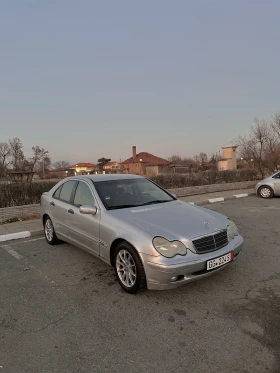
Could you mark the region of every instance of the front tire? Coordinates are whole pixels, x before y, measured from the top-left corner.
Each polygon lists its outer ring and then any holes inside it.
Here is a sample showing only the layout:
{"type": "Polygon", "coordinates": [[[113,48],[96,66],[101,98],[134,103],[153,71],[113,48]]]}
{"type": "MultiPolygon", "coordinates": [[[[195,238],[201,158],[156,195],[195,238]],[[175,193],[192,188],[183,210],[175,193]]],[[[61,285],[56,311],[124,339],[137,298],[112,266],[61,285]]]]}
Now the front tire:
{"type": "Polygon", "coordinates": [[[138,254],[134,248],[126,242],[121,242],[117,247],[114,254],[114,266],[117,279],[122,288],[130,294],[134,294],[140,290],[146,289],[146,278],[144,268],[141,260],[138,254]]]}
{"type": "Polygon", "coordinates": [[[44,230],[45,236],[47,243],[51,245],[55,245],[60,243],[60,240],[57,238],[52,221],[49,217],[46,217],[44,221],[44,230]]]}
{"type": "Polygon", "coordinates": [[[258,189],[258,195],[262,198],[272,198],[274,195],[273,190],[268,186],[263,186],[258,189]]]}

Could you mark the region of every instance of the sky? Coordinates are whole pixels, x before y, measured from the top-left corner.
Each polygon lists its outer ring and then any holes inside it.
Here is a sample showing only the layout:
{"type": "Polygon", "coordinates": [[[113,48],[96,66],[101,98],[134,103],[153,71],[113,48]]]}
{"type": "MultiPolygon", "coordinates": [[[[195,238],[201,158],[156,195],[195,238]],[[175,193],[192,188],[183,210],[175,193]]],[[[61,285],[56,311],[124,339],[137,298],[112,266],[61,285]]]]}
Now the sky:
{"type": "Polygon", "coordinates": [[[16,136],[22,140],[26,154],[31,156],[31,147],[36,144],[49,150],[53,161],[63,160],[71,162],[95,162],[99,158],[104,157],[119,161],[131,157],[131,147],[136,144],[137,152],[144,151],[166,158],[176,154],[186,157],[193,156],[202,151],[210,155],[229,145],[239,135],[248,131],[254,117],[269,118],[280,109],[280,29],[279,24],[280,0],[117,0],[1,0],[0,5],[0,143],[16,136]]]}

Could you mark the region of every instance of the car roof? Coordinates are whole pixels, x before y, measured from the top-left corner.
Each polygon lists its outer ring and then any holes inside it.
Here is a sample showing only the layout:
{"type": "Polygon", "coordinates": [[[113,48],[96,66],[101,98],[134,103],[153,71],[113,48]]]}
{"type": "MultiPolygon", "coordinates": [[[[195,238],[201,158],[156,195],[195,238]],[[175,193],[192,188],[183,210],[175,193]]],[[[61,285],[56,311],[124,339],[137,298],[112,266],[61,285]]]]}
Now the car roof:
{"type": "Polygon", "coordinates": [[[94,182],[106,181],[134,179],[137,179],[144,178],[138,175],[126,174],[93,174],[91,175],[84,175],[72,177],[68,178],[70,179],[91,180],[94,182]]]}

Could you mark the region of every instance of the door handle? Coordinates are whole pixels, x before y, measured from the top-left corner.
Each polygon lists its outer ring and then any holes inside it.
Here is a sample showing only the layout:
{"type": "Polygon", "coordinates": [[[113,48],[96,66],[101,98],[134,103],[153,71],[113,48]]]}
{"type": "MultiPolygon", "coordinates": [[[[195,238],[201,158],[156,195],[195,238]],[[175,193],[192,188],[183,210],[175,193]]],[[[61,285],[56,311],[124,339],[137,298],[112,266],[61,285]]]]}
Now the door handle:
{"type": "Polygon", "coordinates": [[[68,213],[73,214],[74,214],[74,211],[72,209],[68,209],[68,213]]]}
{"type": "Polygon", "coordinates": [[[54,202],[50,202],[51,207],[52,206],[55,206],[55,203],[54,202]]]}

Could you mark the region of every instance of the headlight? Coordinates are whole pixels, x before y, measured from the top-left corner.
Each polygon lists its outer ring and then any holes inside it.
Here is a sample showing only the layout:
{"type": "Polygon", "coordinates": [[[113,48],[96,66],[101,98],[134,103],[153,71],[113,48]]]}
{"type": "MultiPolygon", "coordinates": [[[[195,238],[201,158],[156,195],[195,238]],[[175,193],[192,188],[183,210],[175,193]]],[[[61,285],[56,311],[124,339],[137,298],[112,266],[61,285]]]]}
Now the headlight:
{"type": "Polygon", "coordinates": [[[227,231],[228,235],[228,239],[230,240],[234,239],[235,236],[238,236],[239,232],[238,234],[238,229],[235,224],[232,220],[228,219],[227,231]]]}
{"type": "Polygon", "coordinates": [[[166,239],[162,237],[155,237],[153,240],[153,244],[156,250],[162,255],[168,258],[171,258],[177,255],[181,255],[183,256],[187,254],[187,249],[184,244],[179,241],[173,241],[171,242],[166,239]]]}

